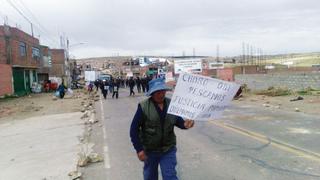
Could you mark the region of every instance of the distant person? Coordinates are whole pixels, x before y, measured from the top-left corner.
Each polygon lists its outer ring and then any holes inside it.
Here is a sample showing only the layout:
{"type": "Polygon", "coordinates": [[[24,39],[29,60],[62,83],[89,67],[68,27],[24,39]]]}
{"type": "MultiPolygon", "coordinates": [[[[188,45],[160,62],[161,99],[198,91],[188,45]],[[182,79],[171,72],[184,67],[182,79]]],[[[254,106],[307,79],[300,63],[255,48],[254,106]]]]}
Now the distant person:
{"type": "Polygon", "coordinates": [[[114,80],[113,85],[113,93],[112,97],[113,99],[115,95],[116,96],[116,100],[117,98],[118,100],[119,94],[120,80],[114,80]]]}
{"type": "Polygon", "coordinates": [[[129,86],[129,79],[127,77],[125,80],[125,87],[128,88],[129,86]]]}
{"type": "Polygon", "coordinates": [[[63,82],[58,86],[57,92],[58,90],[59,94],[59,96],[62,100],[63,99],[65,95],[66,87],[63,82]]]}
{"type": "Polygon", "coordinates": [[[146,77],[142,77],[144,78],[141,78],[141,85],[143,93],[147,92],[146,91],[147,82],[146,77]]]}
{"type": "Polygon", "coordinates": [[[89,82],[88,89],[89,95],[93,90],[93,83],[91,82],[89,82]]]}
{"type": "Polygon", "coordinates": [[[133,91],[135,84],[135,80],[134,82],[133,78],[132,76],[129,80],[128,84],[130,89],[130,96],[134,96],[135,94],[134,89],[133,91]]]}
{"type": "Polygon", "coordinates": [[[136,80],[137,89],[138,93],[141,93],[141,80],[138,76],[136,80]]]}
{"type": "Polygon", "coordinates": [[[106,99],[108,94],[108,88],[109,90],[108,82],[105,80],[103,80],[100,86],[101,92],[103,95],[104,99],[106,99]]]}
{"type": "Polygon", "coordinates": [[[121,76],[121,87],[124,88],[125,86],[125,81],[121,76]]]}
{"type": "Polygon", "coordinates": [[[109,92],[112,93],[113,91],[113,79],[109,79],[111,80],[108,80],[109,86],[109,92]]]}
{"type": "Polygon", "coordinates": [[[136,151],[138,159],[144,163],[143,172],[144,180],[158,180],[158,166],[160,165],[163,180],[178,180],[177,173],[175,168],[177,164],[176,151],[177,153],[176,142],[176,136],[174,132],[174,125],[182,129],[187,129],[192,128],[194,124],[194,120],[184,120],[178,116],[167,114],[167,111],[171,100],[165,97],[166,91],[170,89],[165,84],[164,79],[154,79],[148,83],[150,88],[147,94],[150,97],[140,102],[131,124],[130,131],[130,135],[131,141],[136,151]]]}
{"type": "Polygon", "coordinates": [[[97,78],[97,80],[95,80],[94,84],[96,88],[96,90],[97,92],[100,85],[100,82],[97,78]]]}

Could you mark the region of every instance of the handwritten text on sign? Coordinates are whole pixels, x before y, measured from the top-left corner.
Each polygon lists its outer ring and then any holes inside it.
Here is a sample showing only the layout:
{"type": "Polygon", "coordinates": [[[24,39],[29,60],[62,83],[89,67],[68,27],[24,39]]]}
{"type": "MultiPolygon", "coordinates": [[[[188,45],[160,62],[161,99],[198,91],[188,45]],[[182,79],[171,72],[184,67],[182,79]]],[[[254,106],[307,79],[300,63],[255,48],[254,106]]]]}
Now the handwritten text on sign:
{"type": "Polygon", "coordinates": [[[184,117],[185,118],[195,120],[207,120],[219,118],[230,102],[233,98],[240,86],[237,84],[229,82],[211,78],[203,76],[185,73],[181,73],[179,77],[174,93],[172,97],[170,105],[168,109],[168,113],[184,117]]]}

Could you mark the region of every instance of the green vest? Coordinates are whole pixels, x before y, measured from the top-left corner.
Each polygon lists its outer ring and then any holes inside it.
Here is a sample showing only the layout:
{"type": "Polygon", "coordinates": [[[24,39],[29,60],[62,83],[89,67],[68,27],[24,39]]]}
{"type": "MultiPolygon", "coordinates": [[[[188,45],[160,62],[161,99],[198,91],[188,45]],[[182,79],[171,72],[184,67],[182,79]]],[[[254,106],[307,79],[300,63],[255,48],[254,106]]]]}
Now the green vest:
{"type": "MultiPolygon", "coordinates": [[[[162,122],[158,113],[155,106],[154,102],[152,102],[151,97],[139,103],[142,109],[142,119],[140,126],[139,137],[145,151],[150,152],[166,152],[172,147],[176,145],[176,137],[174,131],[174,126],[176,122],[176,117],[173,115],[167,114],[163,122],[162,122]]],[[[168,108],[171,99],[165,98],[165,104],[164,108],[168,108]]]]}

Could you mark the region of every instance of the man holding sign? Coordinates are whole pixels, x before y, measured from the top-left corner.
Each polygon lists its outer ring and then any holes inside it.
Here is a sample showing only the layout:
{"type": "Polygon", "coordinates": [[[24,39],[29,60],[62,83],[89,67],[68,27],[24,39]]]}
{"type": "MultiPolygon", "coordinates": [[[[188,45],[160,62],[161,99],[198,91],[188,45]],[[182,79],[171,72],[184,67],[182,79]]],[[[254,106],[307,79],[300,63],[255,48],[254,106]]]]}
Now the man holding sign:
{"type": "Polygon", "coordinates": [[[238,84],[220,80],[198,75],[185,73],[181,73],[178,80],[168,111],[169,114],[177,115],[186,118],[197,120],[201,120],[205,121],[219,118],[224,110],[226,109],[240,87],[238,84]]]}
{"type": "Polygon", "coordinates": [[[136,151],[139,160],[144,162],[143,176],[145,180],[158,180],[158,167],[160,163],[163,180],[178,180],[175,168],[177,163],[176,154],[176,137],[174,131],[174,125],[182,129],[187,129],[192,128],[194,124],[194,120],[184,120],[179,116],[167,114],[167,111],[171,100],[165,97],[166,91],[170,89],[165,84],[164,79],[161,78],[155,79],[149,82],[149,89],[146,96],[152,96],[139,103],[138,107],[131,125],[130,132],[131,140],[136,151]]]}

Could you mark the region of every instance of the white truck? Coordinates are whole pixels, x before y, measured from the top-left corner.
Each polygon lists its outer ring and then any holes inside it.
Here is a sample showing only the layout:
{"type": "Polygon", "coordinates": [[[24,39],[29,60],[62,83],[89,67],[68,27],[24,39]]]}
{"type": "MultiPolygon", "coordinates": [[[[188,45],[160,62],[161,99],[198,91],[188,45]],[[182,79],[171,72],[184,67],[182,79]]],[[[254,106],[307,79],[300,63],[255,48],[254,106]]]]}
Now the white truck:
{"type": "Polygon", "coordinates": [[[98,79],[100,72],[96,71],[85,71],[85,81],[88,82],[92,81],[92,82],[98,79]]]}

